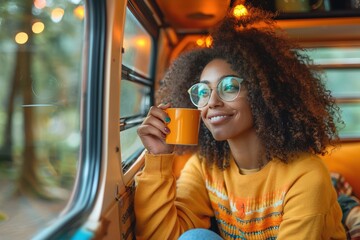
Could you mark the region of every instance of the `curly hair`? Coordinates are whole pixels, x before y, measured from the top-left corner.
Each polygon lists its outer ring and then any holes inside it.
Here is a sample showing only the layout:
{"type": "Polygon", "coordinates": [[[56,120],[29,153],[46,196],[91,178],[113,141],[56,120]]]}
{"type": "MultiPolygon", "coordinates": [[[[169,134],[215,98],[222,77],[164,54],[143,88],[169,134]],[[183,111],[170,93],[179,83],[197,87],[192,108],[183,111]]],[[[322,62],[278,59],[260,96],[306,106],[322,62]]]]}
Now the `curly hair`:
{"type": "MultiPolygon", "coordinates": [[[[321,78],[322,74],[321,69],[311,66],[311,60],[302,48],[292,41],[279,29],[275,27],[273,15],[262,10],[249,7],[249,15],[239,18],[233,17],[230,13],[211,34],[213,41],[212,48],[196,49],[185,53],[172,63],[161,84],[156,98],[164,102],[171,102],[173,107],[180,107],[195,108],[192,104],[187,93],[188,88],[199,81],[200,74],[209,61],[220,58],[228,62],[233,70],[244,79],[243,83],[248,91],[247,99],[250,105],[254,121],[254,127],[257,135],[264,147],[267,161],[277,158],[286,163],[292,155],[298,152],[309,152],[323,155],[327,152],[326,147],[338,140],[337,123],[342,123],[340,118],[339,109],[331,95],[330,91],[326,90],[321,78]],[[299,50],[303,50],[301,54],[299,50]]],[[[187,150],[198,151],[199,156],[210,164],[215,163],[219,168],[224,169],[229,165],[230,149],[227,141],[215,141],[210,132],[203,123],[201,123],[198,147],[177,147],[179,153],[187,150]]]]}

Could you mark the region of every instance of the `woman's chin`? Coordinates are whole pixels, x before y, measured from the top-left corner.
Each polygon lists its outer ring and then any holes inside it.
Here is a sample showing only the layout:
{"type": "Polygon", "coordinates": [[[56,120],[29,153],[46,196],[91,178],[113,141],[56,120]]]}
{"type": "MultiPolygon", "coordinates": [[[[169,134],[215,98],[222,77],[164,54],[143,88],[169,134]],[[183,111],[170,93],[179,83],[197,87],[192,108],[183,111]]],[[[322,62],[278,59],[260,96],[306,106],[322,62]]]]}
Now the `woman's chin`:
{"type": "Polygon", "coordinates": [[[213,138],[217,141],[223,141],[227,140],[227,137],[222,134],[216,134],[212,133],[213,138]]]}

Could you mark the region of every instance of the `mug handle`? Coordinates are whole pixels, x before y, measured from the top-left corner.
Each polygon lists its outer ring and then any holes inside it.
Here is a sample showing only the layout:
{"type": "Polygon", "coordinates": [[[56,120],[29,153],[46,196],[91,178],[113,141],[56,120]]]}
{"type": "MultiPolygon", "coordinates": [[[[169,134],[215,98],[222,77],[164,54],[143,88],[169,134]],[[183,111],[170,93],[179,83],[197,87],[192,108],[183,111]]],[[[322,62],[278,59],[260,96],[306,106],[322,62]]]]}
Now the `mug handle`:
{"type": "Polygon", "coordinates": [[[316,3],[312,4],[312,9],[315,10],[319,9],[323,4],[323,0],[318,0],[316,3]]]}

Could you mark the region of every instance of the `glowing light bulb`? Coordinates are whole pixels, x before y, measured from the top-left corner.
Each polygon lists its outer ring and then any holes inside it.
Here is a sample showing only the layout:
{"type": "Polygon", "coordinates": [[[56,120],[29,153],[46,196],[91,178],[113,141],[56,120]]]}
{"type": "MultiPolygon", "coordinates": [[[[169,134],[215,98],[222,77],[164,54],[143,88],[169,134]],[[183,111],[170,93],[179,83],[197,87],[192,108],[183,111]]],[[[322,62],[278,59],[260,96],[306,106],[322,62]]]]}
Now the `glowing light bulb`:
{"type": "Polygon", "coordinates": [[[204,39],[200,38],[196,40],[196,44],[199,46],[203,46],[205,42],[204,43],[204,39]]]}
{"type": "Polygon", "coordinates": [[[238,18],[244,16],[248,14],[248,12],[245,6],[241,4],[237,5],[236,5],[233,11],[233,15],[238,18]]]}
{"type": "Polygon", "coordinates": [[[211,36],[207,36],[205,40],[205,43],[206,47],[209,47],[207,48],[211,47],[213,40],[211,36]]]}

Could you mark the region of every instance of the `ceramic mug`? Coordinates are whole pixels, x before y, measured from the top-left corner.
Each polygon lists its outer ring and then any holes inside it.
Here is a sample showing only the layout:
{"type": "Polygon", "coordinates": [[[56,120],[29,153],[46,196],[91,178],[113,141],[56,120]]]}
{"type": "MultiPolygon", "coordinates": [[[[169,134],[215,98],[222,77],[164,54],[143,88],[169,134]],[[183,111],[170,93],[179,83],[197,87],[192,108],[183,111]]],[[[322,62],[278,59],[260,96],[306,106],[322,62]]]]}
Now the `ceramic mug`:
{"type": "Polygon", "coordinates": [[[316,3],[312,4],[311,5],[309,0],[276,0],[275,5],[277,10],[278,10],[282,12],[308,12],[314,10],[316,10],[322,8],[324,3],[322,2],[325,0],[318,0],[316,3]]]}
{"type": "Polygon", "coordinates": [[[165,110],[172,121],[166,126],[170,129],[170,133],[166,137],[166,144],[187,145],[198,145],[198,138],[200,123],[200,110],[196,109],[184,108],[169,108],[165,110]]]}

